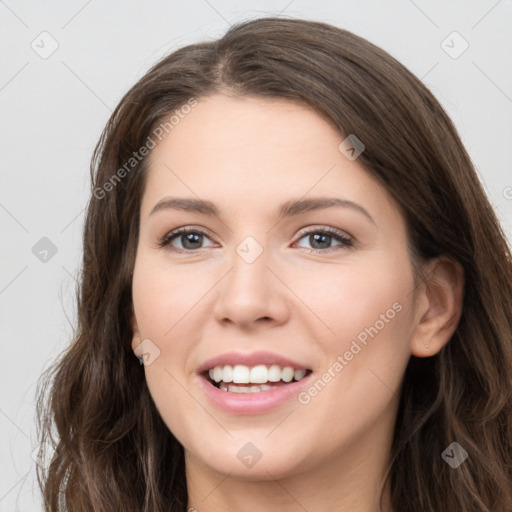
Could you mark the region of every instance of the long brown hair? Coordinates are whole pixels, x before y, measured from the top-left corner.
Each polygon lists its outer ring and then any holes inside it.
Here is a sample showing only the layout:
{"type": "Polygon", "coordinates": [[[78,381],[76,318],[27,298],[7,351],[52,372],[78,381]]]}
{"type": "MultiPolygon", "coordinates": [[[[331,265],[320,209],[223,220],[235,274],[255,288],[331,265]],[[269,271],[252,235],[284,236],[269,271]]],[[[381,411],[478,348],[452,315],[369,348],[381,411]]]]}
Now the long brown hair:
{"type": "Polygon", "coordinates": [[[183,448],[164,424],[150,396],[143,371],[131,349],[131,286],[138,236],[139,212],[147,171],[147,157],[132,162],[133,152],[148,144],[158,126],[183,105],[224,89],[233,94],[286,99],[306,104],[330,121],[343,135],[354,134],[367,146],[357,161],[391,193],[406,215],[410,248],[416,265],[442,254],[458,261],[464,269],[465,285],[462,316],[453,337],[435,357],[411,358],[405,372],[387,477],[394,508],[403,512],[512,511],[512,258],[502,230],[452,122],[428,89],[409,71],[386,52],[352,33],[326,24],[297,19],[263,18],[235,25],[219,40],[185,46],[162,59],[126,93],[110,118],[95,149],[91,164],[92,185],[83,234],[83,262],[77,294],[78,322],[73,342],[41,379],[37,402],[38,430],[42,446],[54,445],[55,451],[50,464],[37,469],[46,511],[101,512],[111,511],[184,512],[187,499],[183,448]],[[440,455],[454,441],[468,451],[468,458],[455,470],[440,455]]]}

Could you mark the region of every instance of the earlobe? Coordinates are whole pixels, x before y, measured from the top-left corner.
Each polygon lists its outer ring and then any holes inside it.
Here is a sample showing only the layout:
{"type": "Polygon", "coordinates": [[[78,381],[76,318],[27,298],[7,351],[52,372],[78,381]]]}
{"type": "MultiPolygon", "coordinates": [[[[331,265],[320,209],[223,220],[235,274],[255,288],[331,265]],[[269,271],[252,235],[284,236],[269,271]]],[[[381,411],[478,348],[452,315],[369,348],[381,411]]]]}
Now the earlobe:
{"type": "Polygon", "coordinates": [[[411,354],[417,357],[429,357],[439,352],[450,339],[456,329],[462,313],[462,309],[464,285],[464,273],[462,267],[458,262],[446,257],[441,257],[429,262],[425,272],[426,277],[421,287],[420,296],[417,302],[420,309],[418,311],[419,319],[411,340],[411,354]]]}

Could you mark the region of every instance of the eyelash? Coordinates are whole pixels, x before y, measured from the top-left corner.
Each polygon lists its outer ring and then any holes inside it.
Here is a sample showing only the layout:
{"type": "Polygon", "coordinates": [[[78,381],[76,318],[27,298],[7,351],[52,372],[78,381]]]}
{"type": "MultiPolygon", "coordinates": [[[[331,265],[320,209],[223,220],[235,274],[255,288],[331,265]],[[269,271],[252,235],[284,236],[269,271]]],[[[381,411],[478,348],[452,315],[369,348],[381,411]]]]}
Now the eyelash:
{"type": "MultiPolygon", "coordinates": [[[[297,240],[297,242],[308,235],[316,233],[330,236],[337,241],[341,243],[341,246],[334,247],[326,249],[311,249],[300,247],[310,253],[319,253],[323,254],[332,252],[344,248],[349,248],[353,246],[353,240],[346,236],[336,229],[327,226],[320,228],[314,228],[301,233],[297,240]]],[[[157,243],[158,247],[163,248],[169,245],[173,240],[181,235],[183,235],[191,233],[204,235],[210,238],[206,232],[200,229],[190,228],[180,228],[167,234],[157,243]]],[[[193,249],[183,249],[173,248],[171,251],[181,253],[194,253],[205,248],[193,249]]]]}

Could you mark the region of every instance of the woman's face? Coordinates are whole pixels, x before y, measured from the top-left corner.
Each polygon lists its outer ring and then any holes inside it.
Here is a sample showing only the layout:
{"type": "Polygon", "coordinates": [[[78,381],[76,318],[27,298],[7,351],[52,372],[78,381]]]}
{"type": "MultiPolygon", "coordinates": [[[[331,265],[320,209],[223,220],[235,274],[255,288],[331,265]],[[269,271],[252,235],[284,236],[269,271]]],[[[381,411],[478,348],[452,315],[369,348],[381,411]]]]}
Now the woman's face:
{"type": "MultiPolygon", "coordinates": [[[[199,99],[198,103],[150,153],[148,178],[141,206],[140,233],[133,279],[134,324],[133,350],[144,354],[147,385],[163,420],[186,450],[187,464],[249,479],[285,476],[388,450],[398,403],[399,389],[408,360],[417,319],[412,268],[407,249],[405,220],[390,196],[358,163],[357,152],[339,150],[344,137],[314,111],[291,102],[256,98],[233,98],[219,94],[199,99]],[[169,235],[179,229],[191,230],[188,234],[169,235]],[[210,383],[209,369],[219,384],[210,383]]],[[[364,143],[365,133],[355,135],[364,143]]]]}

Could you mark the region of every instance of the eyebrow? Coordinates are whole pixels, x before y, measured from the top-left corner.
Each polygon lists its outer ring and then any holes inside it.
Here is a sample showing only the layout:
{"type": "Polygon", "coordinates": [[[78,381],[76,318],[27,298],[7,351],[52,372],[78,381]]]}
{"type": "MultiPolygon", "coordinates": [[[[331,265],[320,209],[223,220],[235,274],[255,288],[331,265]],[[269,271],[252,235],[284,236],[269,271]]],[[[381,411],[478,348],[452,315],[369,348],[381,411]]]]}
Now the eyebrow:
{"type": "MultiPolygon", "coordinates": [[[[283,203],[279,209],[279,218],[292,217],[310,211],[335,207],[350,208],[362,214],[375,225],[376,224],[373,218],[365,208],[354,202],[346,199],[326,197],[318,197],[298,200],[291,200],[283,203]]],[[[210,201],[192,198],[165,197],[154,206],[149,215],[152,215],[158,211],[170,209],[197,213],[210,216],[220,217],[220,210],[210,201]]]]}

